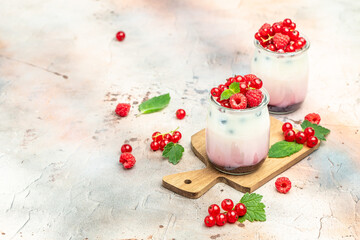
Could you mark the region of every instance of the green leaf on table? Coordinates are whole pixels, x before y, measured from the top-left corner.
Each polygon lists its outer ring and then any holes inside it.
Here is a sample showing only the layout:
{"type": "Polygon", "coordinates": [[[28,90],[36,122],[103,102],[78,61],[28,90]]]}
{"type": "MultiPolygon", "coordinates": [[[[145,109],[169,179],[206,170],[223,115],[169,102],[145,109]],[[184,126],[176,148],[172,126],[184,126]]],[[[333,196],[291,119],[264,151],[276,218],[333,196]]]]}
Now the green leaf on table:
{"type": "Polygon", "coordinates": [[[162,156],[166,158],[168,158],[169,162],[175,165],[176,164],[180,161],[181,158],[184,151],[184,149],[181,145],[176,143],[170,142],[165,147],[162,156]]]}
{"type": "Polygon", "coordinates": [[[144,102],[139,105],[139,111],[144,114],[151,113],[159,111],[163,109],[168,105],[170,101],[170,97],[169,93],[155,97],[152,98],[144,102]]]}
{"type": "Polygon", "coordinates": [[[303,130],[308,127],[312,127],[315,131],[315,136],[320,140],[326,141],[326,140],[325,136],[329,134],[330,132],[330,130],[317,124],[311,123],[310,121],[306,120],[304,120],[301,125],[301,126],[303,130]]]}
{"type": "Polygon", "coordinates": [[[250,222],[257,221],[266,221],[265,206],[261,201],[263,196],[259,194],[253,193],[251,194],[247,193],[241,198],[240,203],[242,203],[246,206],[247,210],[246,214],[238,219],[239,222],[244,222],[245,220],[249,220],[250,222]]]}
{"type": "Polygon", "coordinates": [[[239,93],[240,91],[239,82],[234,82],[230,84],[229,89],[230,89],[235,93],[239,93]]]}
{"type": "Polygon", "coordinates": [[[223,100],[229,99],[234,93],[231,89],[227,89],[223,91],[220,97],[221,102],[223,100]]]}
{"type": "Polygon", "coordinates": [[[281,158],[289,156],[299,151],[303,148],[303,144],[300,144],[295,142],[279,141],[271,146],[269,150],[268,157],[271,158],[281,158]]]}

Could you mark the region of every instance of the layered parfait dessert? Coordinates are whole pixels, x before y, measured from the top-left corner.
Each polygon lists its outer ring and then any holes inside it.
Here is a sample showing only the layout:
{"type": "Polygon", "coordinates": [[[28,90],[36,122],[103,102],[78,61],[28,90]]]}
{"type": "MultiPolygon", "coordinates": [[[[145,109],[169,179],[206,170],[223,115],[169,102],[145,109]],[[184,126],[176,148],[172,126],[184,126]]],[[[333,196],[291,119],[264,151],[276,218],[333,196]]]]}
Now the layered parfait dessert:
{"type": "Polygon", "coordinates": [[[290,113],[296,110],[300,107],[306,96],[308,83],[309,67],[307,51],[310,45],[307,39],[296,30],[296,24],[289,19],[285,19],[284,21],[275,23],[271,25],[266,22],[255,35],[255,50],[251,66],[251,71],[263,80],[265,88],[267,89],[270,96],[269,109],[271,113],[280,114],[290,113]]]}
{"type": "Polygon", "coordinates": [[[244,76],[237,76],[229,78],[225,84],[221,84],[211,90],[210,102],[208,110],[206,129],[206,151],[208,158],[212,165],[220,171],[230,174],[239,175],[252,172],[259,168],[267,156],[269,147],[270,127],[270,123],[269,114],[267,106],[269,102],[269,96],[266,90],[262,86],[262,81],[254,75],[249,74],[244,76]]]}

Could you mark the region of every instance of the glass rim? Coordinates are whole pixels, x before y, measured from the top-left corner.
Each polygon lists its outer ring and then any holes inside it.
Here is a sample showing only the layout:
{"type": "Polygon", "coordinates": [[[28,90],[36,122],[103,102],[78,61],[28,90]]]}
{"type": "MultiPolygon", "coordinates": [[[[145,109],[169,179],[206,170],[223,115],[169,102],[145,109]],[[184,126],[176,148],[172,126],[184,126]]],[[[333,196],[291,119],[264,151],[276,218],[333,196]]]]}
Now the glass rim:
{"type": "Polygon", "coordinates": [[[254,39],[254,43],[255,47],[271,54],[273,54],[277,56],[290,56],[290,57],[299,55],[305,52],[309,49],[310,45],[310,43],[307,37],[303,35],[300,37],[303,37],[306,41],[306,45],[299,51],[291,52],[287,52],[281,53],[272,51],[261,46],[261,45],[257,39],[254,39]]]}
{"type": "Polygon", "coordinates": [[[241,109],[237,109],[227,108],[220,105],[220,103],[218,103],[210,93],[210,102],[215,105],[221,109],[225,112],[238,113],[248,113],[255,112],[261,110],[265,107],[267,107],[268,104],[270,100],[270,98],[269,94],[266,89],[262,87],[262,88],[258,90],[261,90],[263,95],[264,96],[262,101],[258,106],[251,108],[241,109]]]}

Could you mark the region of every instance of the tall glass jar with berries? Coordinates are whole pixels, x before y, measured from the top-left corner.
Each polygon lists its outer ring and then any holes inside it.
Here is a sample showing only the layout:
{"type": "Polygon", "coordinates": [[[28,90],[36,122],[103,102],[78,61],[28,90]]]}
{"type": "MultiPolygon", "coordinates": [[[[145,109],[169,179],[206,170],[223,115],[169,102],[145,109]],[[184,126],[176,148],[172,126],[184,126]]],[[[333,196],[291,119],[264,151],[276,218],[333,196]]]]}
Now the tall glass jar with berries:
{"type": "Polygon", "coordinates": [[[262,86],[262,82],[254,75],[249,74],[247,79],[241,76],[236,76],[229,79],[226,84],[213,88],[210,95],[206,129],[206,149],[207,157],[214,167],[220,171],[228,174],[239,175],[250,173],[258,169],[267,157],[269,147],[270,127],[270,120],[267,106],[269,101],[269,96],[266,90],[262,86]],[[248,81],[251,77],[252,81],[248,81]]]}
{"type": "Polygon", "coordinates": [[[308,50],[310,46],[309,41],[296,30],[296,24],[288,18],[281,22],[277,22],[272,25],[265,23],[255,35],[255,50],[251,66],[251,71],[259,77],[264,83],[265,88],[268,90],[270,96],[269,111],[275,114],[283,114],[290,113],[299,109],[306,96],[309,76],[308,50]]]}

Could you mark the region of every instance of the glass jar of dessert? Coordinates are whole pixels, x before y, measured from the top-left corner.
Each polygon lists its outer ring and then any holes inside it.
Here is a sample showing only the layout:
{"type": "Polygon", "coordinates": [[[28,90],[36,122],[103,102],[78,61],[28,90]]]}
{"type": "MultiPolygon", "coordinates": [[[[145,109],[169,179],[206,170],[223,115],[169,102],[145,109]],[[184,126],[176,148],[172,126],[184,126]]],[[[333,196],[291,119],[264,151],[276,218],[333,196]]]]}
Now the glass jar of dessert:
{"type": "MultiPolygon", "coordinates": [[[[206,151],[208,159],[213,166],[220,171],[228,174],[241,175],[250,173],[258,169],[267,157],[269,148],[270,126],[270,121],[268,109],[269,96],[265,88],[260,88],[262,96],[257,106],[251,107],[248,105],[241,109],[232,109],[233,101],[240,106],[242,104],[240,100],[230,98],[230,104],[225,104],[214,97],[213,90],[210,96],[206,128],[206,151]]],[[[243,93],[242,98],[249,95],[243,93]]],[[[248,100],[253,101],[250,96],[248,100]]]]}
{"type": "Polygon", "coordinates": [[[296,30],[296,24],[288,18],[281,22],[277,22],[272,25],[265,23],[255,35],[255,42],[254,40],[255,50],[251,65],[251,71],[261,79],[270,96],[269,109],[270,113],[277,114],[285,114],[293,112],[299,109],[306,96],[307,92],[309,73],[309,69],[308,50],[310,46],[309,41],[296,30]]]}

